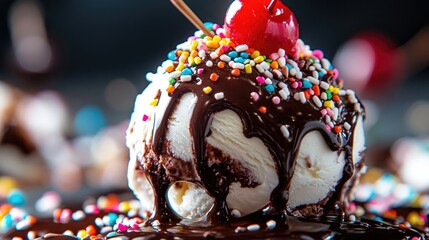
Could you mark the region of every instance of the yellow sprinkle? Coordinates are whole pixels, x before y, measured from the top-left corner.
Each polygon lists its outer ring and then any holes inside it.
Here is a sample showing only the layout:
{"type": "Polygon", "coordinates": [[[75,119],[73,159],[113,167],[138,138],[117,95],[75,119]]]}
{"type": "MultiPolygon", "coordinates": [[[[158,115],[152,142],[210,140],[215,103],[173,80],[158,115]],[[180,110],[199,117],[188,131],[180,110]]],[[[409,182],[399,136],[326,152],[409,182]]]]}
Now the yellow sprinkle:
{"type": "Polygon", "coordinates": [[[195,64],[198,65],[202,62],[202,59],[199,57],[195,57],[194,60],[195,64]]]}
{"type": "Polygon", "coordinates": [[[331,100],[326,101],[324,103],[324,107],[327,107],[332,109],[334,106],[333,101],[331,100]]]}
{"type": "Polygon", "coordinates": [[[208,93],[212,92],[212,88],[210,86],[206,86],[208,87],[203,88],[203,92],[206,94],[210,94],[208,93]]]}
{"type": "Polygon", "coordinates": [[[245,67],[245,73],[250,74],[252,73],[252,66],[250,64],[246,64],[245,67]]]}
{"type": "Polygon", "coordinates": [[[124,213],[127,212],[131,209],[130,203],[126,201],[123,202],[122,202],[118,205],[118,209],[119,211],[124,213]]]}
{"type": "Polygon", "coordinates": [[[254,59],[260,56],[260,52],[256,50],[251,54],[251,58],[254,59]]]}
{"type": "Polygon", "coordinates": [[[188,63],[192,66],[196,65],[195,64],[195,62],[194,59],[195,61],[194,57],[190,56],[188,59],[188,63]]]}
{"type": "Polygon", "coordinates": [[[152,106],[157,106],[158,105],[158,101],[160,100],[157,99],[153,99],[150,103],[149,105],[152,106]]]}
{"type": "Polygon", "coordinates": [[[88,235],[86,230],[80,230],[79,232],[78,230],[77,237],[79,238],[83,238],[87,236],[88,235]]]}
{"type": "Polygon", "coordinates": [[[259,57],[254,58],[255,63],[260,63],[264,61],[264,58],[261,56],[257,56],[259,57]]]}
{"type": "Polygon", "coordinates": [[[423,218],[421,218],[417,212],[414,211],[412,212],[408,215],[407,220],[411,225],[416,226],[424,226],[424,222],[425,223],[423,218]]]}
{"type": "Polygon", "coordinates": [[[214,43],[219,43],[221,40],[220,36],[217,35],[213,37],[212,41],[216,42],[214,43]]]}
{"type": "Polygon", "coordinates": [[[279,67],[279,65],[277,61],[272,61],[271,66],[270,64],[271,68],[276,69],[280,68],[279,67]]]}
{"type": "Polygon", "coordinates": [[[205,36],[204,40],[207,41],[211,41],[212,39],[213,38],[209,36],[205,36]]]}
{"type": "Polygon", "coordinates": [[[219,43],[217,43],[214,41],[207,41],[206,46],[207,44],[207,47],[215,49],[219,47],[219,43]]]}
{"type": "Polygon", "coordinates": [[[329,86],[328,90],[331,92],[333,92],[334,88],[332,85],[330,86],[329,86]]]}
{"type": "Polygon", "coordinates": [[[198,45],[198,41],[194,40],[195,41],[192,41],[190,49],[192,50],[196,50],[198,45]]]}
{"type": "Polygon", "coordinates": [[[185,66],[183,62],[180,62],[176,68],[176,71],[182,71],[185,67],[185,66]]]}
{"type": "Polygon", "coordinates": [[[299,56],[299,58],[303,58],[304,57],[304,53],[302,51],[299,56]]]}
{"type": "Polygon", "coordinates": [[[332,93],[334,94],[338,94],[340,89],[337,87],[335,89],[334,87],[332,93]]]}
{"type": "Polygon", "coordinates": [[[186,62],[186,61],[189,56],[189,52],[184,51],[180,56],[179,61],[182,62],[186,62]]]}
{"type": "Polygon", "coordinates": [[[230,46],[228,45],[229,43],[230,42],[226,39],[224,38],[220,40],[219,44],[226,46],[230,46]]]}

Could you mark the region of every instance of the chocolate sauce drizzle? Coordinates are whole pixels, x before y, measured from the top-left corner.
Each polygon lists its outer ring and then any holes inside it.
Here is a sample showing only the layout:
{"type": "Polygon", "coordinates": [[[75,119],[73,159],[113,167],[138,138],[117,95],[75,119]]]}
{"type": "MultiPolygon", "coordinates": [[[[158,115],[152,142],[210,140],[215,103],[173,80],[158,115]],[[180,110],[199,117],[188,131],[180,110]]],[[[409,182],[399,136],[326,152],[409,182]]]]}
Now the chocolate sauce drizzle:
{"type": "MultiPolygon", "coordinates": [[[[140,165],[140,169],[145,172],[154,190],[156,206],[151,219],[156,219],[162,222],[176,222],[180,220],[169,208],[166,197],[167,188],[175,181],[182,180],[189,180],[189,176],[171,176],[166,173],[163,158],[169,156],[166,138],[169,120],[182,96],[187,93],[193,93],[198,99],[195,108],[191,117],[190,130],[193,141],[194,157],[193,161],[198,177],[191,180],[203,186],[215,200],[215,206],[209,214],[209,220],[216,222],[222,222],[230,220],[230,215],[226,202],[226,197],[232,180],[208,165],[208,159],[206,137],[210,135],[210,128],[213,114],[226,109],[232,110],[240,116],[243,124],[243,133],[247,138],[256,137],[262,140],[274,158],[276,166],[279,183],[271,194],[270,203],[264,210],[257,211],[259,215],[285,215],[287,211],[288,191],[301,141],[306,134],[313,130],[320,131],[332,151],[345,152],[345,165],[343,174],[330,198],[323,201],[321,214],[334,213],[340,216],[344,212],[342,201],[346,195],[345,184],[362,164],[354,166],[352,158],[353,132],[359,115],[364,114],[364,110],[360,111],[354,110],[354,104],[350,102],[346,96],[341,97],[341,103],[339,109],[338,124],[348,122],[352,127],[348,130],[343,130],[338,134],[327,130],[320,109],[311,102],[302,103],[290,97],[277,105],[272,104],[272,97],[277,94],[278,89],[270,94],[255,79],[258,75],[256,69],[250,74],[246,74],[242,70],[240,76],[232,76],[230,67],[221,68],[215,67],[220,60],[213,60],[213,67],[207,67],[205,61],[196,67],[205,69],[202,74],[193,74],[191,82],[180,82],[173,93],[168,96],[160,96],[171,98],[159,127],[155,130],[150,153],[145,156],[145,162],[153,167],[148,168],[140,165]],[[290,137],[286,138],[279,129],[283,125],[289,126],[290,137]],[[261,96],[257,102],[250,100],[250,92],[256,92],[261,96]],[[223,91],[225,98],[220,100],[215,99],[214,94],[223,91]],[[210,74],[214,72],[220,76],[216,82],[210,80],[210,74]],[[209,94],[205,94],[202,89],[209,86],[214,90],[209,94]],[[262,113],[257,109],[261,106],[267,107],[267,113],[262,113]]],[[[310,73],[309,66],[310,59],[301,59],[297,62],[305,76],[310,73]]],[[[327,74],[321,79],[334,86],[341,86],[341,81],[334,79],[333,75],[327,74]]],[[[280,80],[273,79],[273,85],[277,85],[280,80]]],[[[297,90],[291,88],[291,97],[297,90]]],[[[193,172],[189,169],[183,172],[193,172]]],[[[287,84],[287,80],[282,81],[287,84]]]]}

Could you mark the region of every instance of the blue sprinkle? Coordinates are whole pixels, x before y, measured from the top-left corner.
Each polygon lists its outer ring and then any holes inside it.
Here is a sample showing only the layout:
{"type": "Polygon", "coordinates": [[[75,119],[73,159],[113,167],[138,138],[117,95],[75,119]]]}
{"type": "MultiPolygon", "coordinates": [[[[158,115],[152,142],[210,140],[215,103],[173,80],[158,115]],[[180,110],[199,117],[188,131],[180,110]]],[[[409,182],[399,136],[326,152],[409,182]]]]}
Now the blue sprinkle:
{"type": "Polygon", "coordinates": [[[8,229],[12,227],[14,222],[13,221],[11,214],[6,214],[8,215],[4,216],[1,222],[1,225],[2,229],[8,229]]]}
{"type": "Polygon", "coordinates": [[[286,65],[289,70],[293,68],[288,62],[286,65]]]}
{"type": "Polygon", "coordinates": [[[330,64],[328,68],[330,69],[328,70],[333,70],[334,68],[332,64],[330,64]]]}
{"type": "Polygon", "coordinates": [[[323,78],[325,74],[323,72],[319,71],[318,74],[319,74],[319,78],[323,78]]]}
{"type": "Polygon", "coordinates": [[[245,60],[241,57],[236,57],[235,59],[234,57],[234,62],[239,63],[243,63],[244,61],[245,60]]]}
{"type": "Polygon", "coordinates": [[[169,52],[168,55],[168,59],[173,61],[177,60],[177,58],[175,54],[175,50],[173,50],[169,52]]]}
{"type": "Polygon", "coordinates": [[[117,214],[113,213],[109,213],[108,215],[109,219],[109,225],[114,226],[118,217],[117,214]]]}
{"type": "Polygon", "coordinates": [[[15,206],[20,207],[24,206],[26,203],[26,197],[24,193],[22,191],[15,189],[10,192],[8,196],[8,201],[11,205],[15,206]]]}
{"type": "Polygon", "coordinates": [[[191,69],[187,68],[183,69],[183,70],[181,74],[184,75],[192,75],[193,73],[191,69]]]}
{"type": "Polygon", "coordinates": [[[310,81],[306,79],[305,78],[302,82],[303,85],[302,86],[303,89],[308,89],[312,87],[312,85],[310,81]]]}
{"type": "Polygon", "coordinates": [[[265,90],[266,89],[268,93],[273,93],[275,89],[274,85],[270,84],[269,84],[265,86],[265,90]]]}
{"type": "Polygon", "coordinates": [[[245,59],[249,58],[249,54],[245,52],[241,52],[240,55],[243,59],[245,59]]]}
{"type": "Polygon", "coordinates": [[[114,232],[111,232],[107,234],[106,237],[109,238],[119,236],[123,236],[118,233],[114,232]]]}
{"type": "Polygon", "coordinates": [[[236,51],[232,51],[228,53],[228,56],[231,58],[235,58],[239,55],[238,54],[236,51]]]}
{"type": "Polygon", "coordinates": [[[213,27],[214,23],[210,22],[205,22],[204,25],[208,30],[212,31],[213,29],[213,27]]]}

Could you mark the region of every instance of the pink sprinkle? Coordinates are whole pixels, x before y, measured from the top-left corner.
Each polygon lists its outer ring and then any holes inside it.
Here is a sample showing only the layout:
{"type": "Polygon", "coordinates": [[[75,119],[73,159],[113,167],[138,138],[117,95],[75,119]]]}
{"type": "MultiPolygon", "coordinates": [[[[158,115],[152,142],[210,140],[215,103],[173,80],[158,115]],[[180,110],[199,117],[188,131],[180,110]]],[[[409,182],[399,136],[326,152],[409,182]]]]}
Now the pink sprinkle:
{"type": "Polygon", "coordinates": [[[311,94],[309,95],[314,95],[314,90],[310,88],[311,89],[306,90],[311,94]]]}
{"type": "Polygon", "coordinates": [[[261,84],[265,84],[265,79],[263,77],[259,76],[257,76],[256,79],[257,82],[261,84]]]}
{"type": "Polygon", "coordinates": [[[118,231],[121,232],[126,232],[128,230],[128,226],[124,224],[120,223],[118,225],[118,231]]]}
{"type": "Polygon", "coordinates": [[[328,115],[331,116],[333,115],[333,111],[329,108],[326,108],[327,112],[328,115]]]}
{"type": "Polygon", "coordinates": [[[133,231],[134,230],[138,230],[139,229],[139,225],[136,223],[135,222],[132,226],[133,231]]]}
{"type": "Polygon", "coordinates": [[[269,57],[270,59],[275,60],[276,60],[280,57],[278,53],[272,53],[269,57]]]}
{"type": "Polygon", "coordinates": [[[314,50],[313,52],[313,56],[319,59],[322,59],[324,55],[322,51],[320,50],[314,50]]]}
{"type": "Polygon", "coordinates": [[[327,110],[325,109],[323,109],[320,111],[323,117],[324,116],[327,114],[327,110]]]}
{"type": "Polygon", "coordinates": [[[335,79],[339,76],[339,72],[338,69],[334,69],[333,72],[333,76],[335,79]]]}
{"type": "Polygon", "coordinates": [[[224,45],[222,45],[221,48],[224,52],[227,52],[229,49],[229,47],[224,45]]]}
{"type": "Polygon", "coordinates": [[[72,211],[69,209],[64,209],[61,214],[60,218],[60,222],[62,223],[66,223],[70,221],[71,219],[72,211]]]}
{"type": "Polygon", "coordinates": [[[220,25],[216,24],[213,24],[212,29],[215,31],[220,28],[220,25]]]}
{"type": "Polygon", "coordinates": [[[348,211],[353,212],[355,212],[357,208],[355,203],[351,202],[350,204],[349,202],[348,211]]]}
{"type": "Polygon", "coordinates": [[[331,127],[327,124],[325,126],[329,132],[330,130],[331,132],[331,127]]]}
{"type": "Polygon", "coordinates": [[[298,82],[296,83],[298,83],[298,87],[301,88],[302,86],[302,82],[300,81],[298,82]]]}
{"type": "Polygon", "coordinates": [[[299,86],[298,82],[294,82],[291,84],[292,88],[296,88],[295,89],[299,87],[299,86]]]}
{"type": "Polygon", "coordinates": [[[84,210],[86,210],[84,211],[88,214],[98,214],[99,212],[99,210],[97,206],[95,205],[87,205],[84,210]]]}
{"type": "Polygon", "coordinates": [[[204,44],[200,43],[197,48],[198,50],[202,50],[206,51],[207,50],[207,46],[204,44]]]}
{"type": "Polygon", "coordinates": [[[145,114],[144,114],[142,119],[143,121],[147,121],[149,118],[149,116],[145,114]]]}
{"type": "Polygon", "coordinates": [[[272,102],[276,105],[278,105],[280,102],[280,98],[276,96],[272,98],[272,102]]]}
{"type": "Polygon", "coordinates": [[[203,68],[199,68],[198,70],[197,68],[197,74],[200,75],[204,72],[204,69],[203,68]]]}
{"type": "Polygon", "coordinates": [[[251,98],[256,102],[256,100],[257,102],[259,98],[259,94],[255,92],[251,92],[253,93],[250,93],[251,98]]]}
{"type": "Polygon", "coordinates": [[[198,39],[198,37],[194,36],[192,36],[188,38],[188,41],[192,41],[198,39]]]}
{"type": "Polygon", "coordinates": [[[216,30],[216,34],[220,36],[218,37],[225,38],[226,36],[224,30],[225,29],[220,28],[216,30]]]}

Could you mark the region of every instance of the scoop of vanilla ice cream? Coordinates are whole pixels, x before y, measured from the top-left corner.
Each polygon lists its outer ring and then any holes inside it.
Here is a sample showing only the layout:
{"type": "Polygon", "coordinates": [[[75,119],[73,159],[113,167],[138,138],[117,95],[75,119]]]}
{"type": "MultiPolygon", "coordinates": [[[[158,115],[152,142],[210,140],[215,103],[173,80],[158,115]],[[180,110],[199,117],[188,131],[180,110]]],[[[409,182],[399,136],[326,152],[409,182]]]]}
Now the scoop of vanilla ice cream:
{"type": "MultiPolygon", "coordinates": [[[[252,178],[258,185],[253,188],[242,186],[240,182],[234,182],[230,185],[227,197],[227,205],[230,210],[237,210],[242,217],[263,208],[270,202],[270,194],[279,183],[276,166],[273,157],[260,138],[255,137],[247,138],[243,133],[243,124],[239,116],[232,109],[214,113],[210,127],[211,134],[206,138],[206,143],[222,151],[224,155],[237,162],[248,171],[252,178]]],[[[319,131],[312,131],[303,138],[296,161],[296,165],[289,189],[288,209],[293,209],[299,206],[310,204],[316,204],[327,197],[335,188],[338,182],[342,177],[345,164],[344,153],[331,150],[319,131]]],[[[147,210],[152,210],[154,202],[153,191],[146,177],[136,170],[136,163],[150,146],[154,128],[160,121],[170,98],[167,94],[162,94],[157,108],[153,109],[147,103],[151,101],[160,89],[165,89],[165,85],[168,80],[164,74],[155,74],[147,76],[152,82],[136,100],[136,104],[128,132],[127,143],[130,148],[131,159],[128,171],[129,185],[134,191],[147,210]],[[149,113],[147,121],[142,121],[143,113],[149,113]]],[[[190,120],[196,103],[199,99],[192,93],[187,93],[182,96],[175,110],[170,118],[166,138],[169,142],[168,147],[173,156],[181,161],[190,162],[195,158],[190,129],[190,120]]],[[[189,219],[200,219],[213,206],[213,199],[202,186],[183,184],[184,188],[171,187],[168,196],[170,205],[179,216],[189,219]]],[[[353,132],[353,159],[356,164],[361,160],[361,153],[365,148],[363,124],[361,116],[353,132]]]]}
{"type": "Polygon", "coordinates": [[[239,162],[241,166],[250,171],[253,180],[259,184],[255,188],[244,187],[238,182],[233,182],[229,188],[229,192],[227,198],[227,203],[229,208],[240,212],[242,216],[247,215],[261,209],[270,202],[270,194],[278,184],[278,178],[276,172],[275,162],[268,149],[260,139],[256,137],[248,138],[243,134],[243,125],[239,116],[233,110],[225,110],[214,114],[211,128],[211,134],[207,139],[207,143],[216,148],[222,150],[223,154],[239,162]]]}
{"type": "Polygon", "coordinates": [[[190,182],[182,181],[178,181],[173,184],[169,189],[167,194],[171,208],[176,214],[183,218],[192,220],[196,221],[200,220],[204,220],[204,218],[213,206],[214,202],[214,199],[208,195],[206,191],[201,187],[196,184],[190,182]]]}

